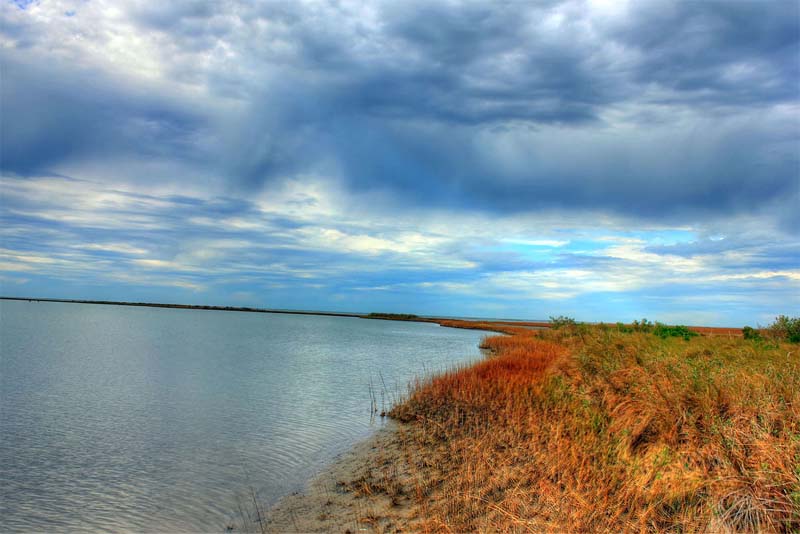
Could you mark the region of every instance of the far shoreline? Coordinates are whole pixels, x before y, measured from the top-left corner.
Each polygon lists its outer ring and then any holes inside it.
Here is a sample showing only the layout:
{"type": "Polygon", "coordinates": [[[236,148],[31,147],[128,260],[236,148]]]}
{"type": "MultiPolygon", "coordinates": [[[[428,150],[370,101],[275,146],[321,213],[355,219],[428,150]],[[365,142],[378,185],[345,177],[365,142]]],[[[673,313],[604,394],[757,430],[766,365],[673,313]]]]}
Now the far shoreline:
{"type": "Polygon", "coordinates": [[[132,307],[143,307],[173,309],[254,313],[317,316],[337,317],[407,322],[436,323],[442,326],[449,326],[443,323],[454,321],[465,321],[498,324],[504,324],[542,328],[550,328],[550,323],[546,321],[531,321],[512,319],[491,319],[464,317],[448,317],[422,316],[413,314],[378,312],[363,313],[307,310],[296,310],[265,308],[229,306],[147,302],[76,299],[65,299],[34,297],[16,297],[0,296],[0,300],[55,303],[125,306],[132,307]]]}
{"type": "MultiPolygon", "coordinates": [[[[478,323],[486,325],[516,326],[534,328],[550,328],[553,324],[549,321],[491,318],[425,316],[410,314],[376,312],[362,313],[346,312],[278,309],[249,307],[143,302],[78,299],[65,299],[34,297],[18,297],[0,296],[0,301],[20,301],[122,306],[215,311],[273,314],[339,317],[364,319],[430,323],[438,324],[445,327],[454,327],[453,323],[478,323]]],[[[686,325],[689,329],[701,334],[712,335],[726,335],[741,336],[741,327],[729,327],[686,325]]],[[[588,324],[606,324],[613,327],[614,322],[587,323],[588,324]]],[[[466,328],[462,325],[456,328],[466,328]]]]}
{"type": "Polygon", "coordinates": [[[1,296],[0,300],[38,302],[68,303],[75,304],[110,305],[137,307],[146,307],[176,309],[204,310],[209,311],[231,311],[238,312],[284,314],[301,315],[314,315],[361,318],[366,315],[343,312],[312,311],[294,310],[287,310],[245,307],[184,304],[118,301],[71,299],[12,297],[1,296]]]}

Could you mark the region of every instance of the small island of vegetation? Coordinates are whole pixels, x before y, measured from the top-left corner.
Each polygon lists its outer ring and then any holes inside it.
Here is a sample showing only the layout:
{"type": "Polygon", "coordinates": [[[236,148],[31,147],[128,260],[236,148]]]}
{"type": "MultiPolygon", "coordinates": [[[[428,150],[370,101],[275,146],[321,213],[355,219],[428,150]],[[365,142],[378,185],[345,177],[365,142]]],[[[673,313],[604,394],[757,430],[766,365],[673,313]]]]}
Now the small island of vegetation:
{"type": "Polygon", "coordinates": [[[401,321],[418,321],[422,319],[420,316],[412,314],[389,313],[377,312],[372,312],[365,316],[365,318],[374,319],[394,320],[401,321]]]}

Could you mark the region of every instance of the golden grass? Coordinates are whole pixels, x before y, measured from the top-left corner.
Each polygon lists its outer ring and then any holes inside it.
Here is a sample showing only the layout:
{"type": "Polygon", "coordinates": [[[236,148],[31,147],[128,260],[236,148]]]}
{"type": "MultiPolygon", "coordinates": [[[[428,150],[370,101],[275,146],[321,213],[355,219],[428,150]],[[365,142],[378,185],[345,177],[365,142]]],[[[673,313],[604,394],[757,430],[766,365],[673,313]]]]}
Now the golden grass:
{"type": "Polygon", "coordinates": [[[485,338],[483,345],[493,354],[482,362],[418,382],[390,415],[407,423],[404,439],[415,485],[415,500],[422,530],[436,532],[505,531],[800,531],[800,356],[796,345],[758,343],[730,337],[664,338],[642,333],[623,334],[611,328],[582,326],[550,331],[536,331],[525,327],[457,321],[446,326],[488,328],[510,334],[485,338]]]}

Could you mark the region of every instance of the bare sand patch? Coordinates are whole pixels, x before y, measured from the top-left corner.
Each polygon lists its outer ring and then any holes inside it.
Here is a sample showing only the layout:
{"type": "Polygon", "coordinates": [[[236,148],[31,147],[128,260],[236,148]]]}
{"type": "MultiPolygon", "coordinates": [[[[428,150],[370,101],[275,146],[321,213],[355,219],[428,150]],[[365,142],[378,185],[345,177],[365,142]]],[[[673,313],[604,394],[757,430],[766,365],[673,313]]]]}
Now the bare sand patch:
{"type": "Polygon", "coordinates": [[[415,530],[412,514],[412,496],[409,490],[413,485],[402,445],[402,435],[398,424],[390,421],[374,435],[337,458],[333,464],[313,480],[304,492],[290,495],[278,502],[269,512],[262,531],[272,533],[295,532],[334,532],[355,534],[366,532],[405,532],[415,530]]]}

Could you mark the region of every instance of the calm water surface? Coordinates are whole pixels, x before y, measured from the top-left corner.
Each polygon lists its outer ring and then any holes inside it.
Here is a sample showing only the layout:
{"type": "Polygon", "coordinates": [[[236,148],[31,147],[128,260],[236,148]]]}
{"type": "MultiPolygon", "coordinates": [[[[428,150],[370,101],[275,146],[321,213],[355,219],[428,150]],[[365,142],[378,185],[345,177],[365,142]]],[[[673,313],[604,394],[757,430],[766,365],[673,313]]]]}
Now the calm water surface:
{"type": "MultiPolygon", "coordinates": [[[[0,301],[0,531],[221,531],[235,516],[236,505],[252,487],[267,506],[303,485],[337,455],[368,435],[380,422],[370,421],[370,384],[387,383],[387,400],[417,375],[479,358],[481,332],[449,329],[429,324],[314,316],[301,316],[74,304],[0,301]]],[[[376,386],[379,405],[383,387],[376,386]]]]}

